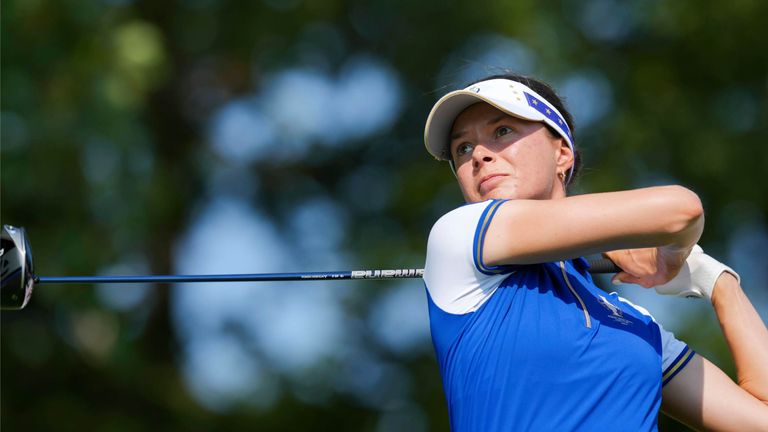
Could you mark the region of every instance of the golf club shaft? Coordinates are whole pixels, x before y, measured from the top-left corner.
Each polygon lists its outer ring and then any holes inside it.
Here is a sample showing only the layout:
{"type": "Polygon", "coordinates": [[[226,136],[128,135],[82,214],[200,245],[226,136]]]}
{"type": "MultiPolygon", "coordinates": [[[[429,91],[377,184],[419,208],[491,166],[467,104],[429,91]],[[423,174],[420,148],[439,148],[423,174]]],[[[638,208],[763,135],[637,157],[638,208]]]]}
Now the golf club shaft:
{"type": "MultiPolygon", "coordinates": [[[[35,283],[64,284],[126,283],[168,283],[191,282],[250,282],[283,281],[332,280],[367,279],[422,278],[424,269],[376,269],[374,270],[364,270],[321,272],[271,273],[247,274],[205,275],[159,275],[137,276],[42,276],[36,277],[35,283]]],[[[588,259],[591,273],[614,273],[620,270],[608,259],[588,259]]]]}
{"type": "Polygon", "coordinates": [[[201,275],[159,275],[137,276],[57,276],[51,277],[41,276],[37,278],[36,283],[56,283],[60,284],[75,283],[85,284],[102,283],[166,283],[189,282],[247,282],[280,281],[333,280],[358,279],[418,278],[424,274],[422,269],[398,269],[396,270],[366,270],[322,272],[273,273],[245,274],[201,275]]]}

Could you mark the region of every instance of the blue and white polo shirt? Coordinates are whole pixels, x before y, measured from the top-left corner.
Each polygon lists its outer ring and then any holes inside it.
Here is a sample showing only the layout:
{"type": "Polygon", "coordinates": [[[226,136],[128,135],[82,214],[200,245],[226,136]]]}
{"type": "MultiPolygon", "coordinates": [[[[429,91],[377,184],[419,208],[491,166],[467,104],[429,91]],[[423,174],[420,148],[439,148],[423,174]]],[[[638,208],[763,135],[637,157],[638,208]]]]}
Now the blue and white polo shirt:
{"type": "Polygon", "coordinates": [[[493,200],[463,206],[445,215],[437,221],[430,232],[424,278],[427,290],[432,338],[441,373],[453,431],[570,430],[656,430],[662,387],[693,358],[693,351],[654,321],[648,312],[613,293],[608,295],[594,285],[585,259],[529,265],[490,267],[484,264],[482,254],[484,236],[496,211],[504,201],[493,200]]]}

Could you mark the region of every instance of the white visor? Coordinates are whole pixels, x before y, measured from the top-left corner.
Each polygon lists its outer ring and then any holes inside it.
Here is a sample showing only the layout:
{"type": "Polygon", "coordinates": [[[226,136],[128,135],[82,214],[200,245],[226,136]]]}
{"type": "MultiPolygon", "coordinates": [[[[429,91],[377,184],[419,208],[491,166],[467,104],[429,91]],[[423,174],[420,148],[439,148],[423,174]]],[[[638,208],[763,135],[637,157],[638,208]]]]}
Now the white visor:
{"type": "MultiPolygon", "coordinates": [[[[424,133],[425,144],[429,153],[438,160],[451,161],[451,156],[449,147],[451,130],[456,117],[466,108],[480,101],[485,102],[510,115],[532,121],[543,122],[550,126],[563,137],[575,155],[573,142],[570,129],[561,113],[543,97],[525,85],[515,81],[506,79],[492,79],[475,83],[464,89],[451,92],[442,97],[433,107],[427,120],[424,133]]],[[[566,183],[570,181],[572,171],[570,169],[566,183]]]]}

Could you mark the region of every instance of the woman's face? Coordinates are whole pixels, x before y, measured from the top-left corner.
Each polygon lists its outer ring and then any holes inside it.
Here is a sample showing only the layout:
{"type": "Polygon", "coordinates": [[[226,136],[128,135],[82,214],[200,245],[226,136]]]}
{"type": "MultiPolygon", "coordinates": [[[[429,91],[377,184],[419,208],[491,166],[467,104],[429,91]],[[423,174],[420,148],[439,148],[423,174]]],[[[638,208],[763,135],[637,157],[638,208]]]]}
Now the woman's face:
{"type": "Polygon", "coordinates": [[[563,139],[552,135],[543,123],[524,120],[511,116],[484,102],[479,102],[465,109],[455,120],[450,137],[450,147],[460,187],[467,202],[478,202],[490,199],[551,199],[565,196],[564,187],[557,173],[566,173],[573,162],[573,154],[563,139]]]}

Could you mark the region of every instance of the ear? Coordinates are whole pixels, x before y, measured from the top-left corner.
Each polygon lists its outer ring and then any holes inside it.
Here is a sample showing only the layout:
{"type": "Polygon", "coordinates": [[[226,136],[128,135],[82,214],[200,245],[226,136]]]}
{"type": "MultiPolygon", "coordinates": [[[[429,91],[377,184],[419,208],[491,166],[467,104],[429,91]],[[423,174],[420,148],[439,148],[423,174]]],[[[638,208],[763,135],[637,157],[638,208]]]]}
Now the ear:
{"type": "Polygon", "coordinates": [[[561,137],[556,140],[559,144],[556,150],[556,165],[559,172],[566,172],[571,169],[574,165],[575,161],[575,157],[574,153],[571,149],[567,142],[561,137]]]}

